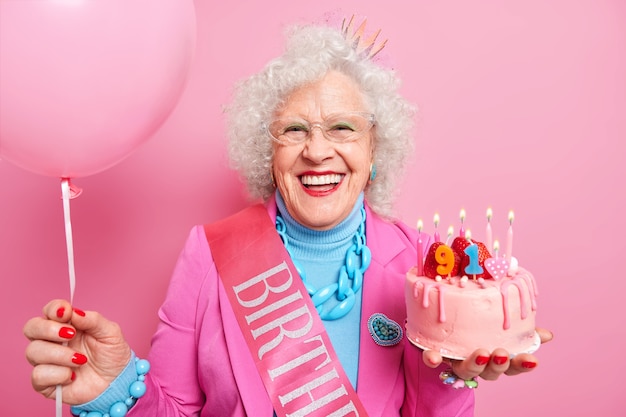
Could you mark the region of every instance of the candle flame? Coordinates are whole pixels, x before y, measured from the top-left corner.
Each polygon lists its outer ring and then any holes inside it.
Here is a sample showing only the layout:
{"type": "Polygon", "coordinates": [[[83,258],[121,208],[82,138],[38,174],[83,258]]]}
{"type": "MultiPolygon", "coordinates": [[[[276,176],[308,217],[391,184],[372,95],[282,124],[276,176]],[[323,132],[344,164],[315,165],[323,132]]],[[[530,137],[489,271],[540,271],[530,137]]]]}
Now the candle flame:
{"type": "Polygon", "coordinates": [[[492,211],[491,207],[489,207],[486,212],[486,215],[488,222],[490,221],[493,215],[493,211],[492,211]]]}
{"type": "Polygon", "coordinates": [[[471,240],[471,232],[468,228],[465,232],[465,239],[472,241],[471,240]]]}
{"type": "Polygon", "coordinates": [[[510,210],[508,216],[509,223],[512,225],[514,218],[514,214],[513,210],[510,210]]]}
{"type": "Polygon", "coordinates": [[[438,213],[435,213],[434,216],[433,220],[435,227],[435,229],[438,225],[440,221],[440,218],[438,213]]]}
{"type": "Polygon", "coordinates": [[[499,241],[497,240],[495,240],[493,244],[493,249],[496,254],[499,250],[499,241]]]}
{"type": "Polygon", "coordinates": [[[454,231],[454,230],[453,226],[449,226],[447,233],[448,238],[449,237],[453,235],[454,231]]]}
{"type": "Polygon", "coordinates": [[[421,232],[423,227],[423,223],[422,219],[419,219],[417,223],[417,228],[419,232],[421,232]]]}
{"type": "Polygon", "coordinates": [[[466,213],[464,209],[461,209],[460,212],[460,217],[461,223],[463,223],[465,219],[466,215],[466,213]]]}

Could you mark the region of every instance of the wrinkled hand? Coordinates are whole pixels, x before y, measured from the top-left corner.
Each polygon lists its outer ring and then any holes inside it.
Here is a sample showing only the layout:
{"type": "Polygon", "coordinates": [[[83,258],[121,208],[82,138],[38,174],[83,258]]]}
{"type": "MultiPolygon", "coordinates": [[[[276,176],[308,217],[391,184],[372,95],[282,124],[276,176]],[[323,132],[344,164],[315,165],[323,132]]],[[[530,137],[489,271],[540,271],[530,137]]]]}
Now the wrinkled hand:
{"type": "MultiPolygon", "coordinates": [[[[468,380],[477,377],[487,380],[497,380],[502,374],[511,375],[515,375],[532,371],[538,365],[538,360],[533,354],[519,354],[510,360],[508,351],[501,349],[496,349],[492,352],[482,349],[477,349],[469,357],[464,360],[451,360],[443,358],[437,351],[428,350],[423,352],[423,360],[426,365],[432,368],[436,368],[444,362],[449,364],[456,375],[464,380],[468,380]]],[[[553,336],[549,330],[538,328],[536,330],[540,337],[542,344],[551,341],[553,336]]]]}
{"type": "Polygon", "coordinates": [[[30,341],[26,351],[27,360],[33,367],[31,381],[34,389],[48,398],[55,398],[56,385],[62,385],[63,402],[70,404],[80,404],[90,401],[103,392],[125,367],[131,358],[131,350],[123,336],[120,328],[117,324],[106,319],[98,313],[92,311],[84,312],[74,308],[65,300],[53,300],[43,308],[43,317],[35,317],[28,321],[24,328],[24,334],[30,341]]]}

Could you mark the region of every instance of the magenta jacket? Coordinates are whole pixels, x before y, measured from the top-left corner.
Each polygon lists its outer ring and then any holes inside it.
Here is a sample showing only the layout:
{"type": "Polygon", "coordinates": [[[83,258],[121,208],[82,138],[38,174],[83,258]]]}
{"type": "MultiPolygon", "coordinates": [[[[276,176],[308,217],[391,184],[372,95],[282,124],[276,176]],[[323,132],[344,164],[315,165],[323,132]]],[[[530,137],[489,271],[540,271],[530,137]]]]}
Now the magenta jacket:
{"type": "MultiPolygon", "coordinates": [[[[219,417],[272,417],[273,409],[240,330],[213,262],[203,227],[197,225],[191,232],[178,261],[164,302],[159,311],[160,323],[153,339],[149,359],[153,367],[147,377],[147,393],[130,411],[129,416],[172,417],[186,416],[219,417]]],[[[401,223],[391,223],[382,219],[367,208],[366,234],[368,245],[372,253],[372,261],[364,276],[357,392],[370,417],[435,417],[473,416],[474,392],[468,389],[455,390],[439,381],[439,374],[443,369],[430,369],[423,364],[420,350],[405,340],[392,348],[376,345],[367,329],[367,320],[373,314],[381,312],[404,327],[405,316],[404,287],[406,271],[416,263],[416,232],[401,223]]],[[[276,206],[273,198],[268,205],[269,216],[275,220],[276,206]]]]}

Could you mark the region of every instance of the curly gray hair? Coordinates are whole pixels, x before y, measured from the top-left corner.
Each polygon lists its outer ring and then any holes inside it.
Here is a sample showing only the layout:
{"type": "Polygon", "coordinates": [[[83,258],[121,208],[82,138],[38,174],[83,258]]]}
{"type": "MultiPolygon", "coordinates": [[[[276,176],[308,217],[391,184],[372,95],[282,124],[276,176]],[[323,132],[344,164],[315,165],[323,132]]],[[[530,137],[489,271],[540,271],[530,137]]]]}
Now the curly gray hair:
{"type": "Polygon", "coordinates": [[[414,107],[398,93],[400,82],[393,71],[386,69],[357,53],[339,30],[321,26],[299,26],[291,29],[283,55],[269,62],[261,72],[242,81],[236,85],[233,100],[228,109],[229,154],[233,167],[238,170],[245,180],[252,196],[267,199],[274,191],[270,172],[273,158],[272,142],[263,128],[290,93],[299,87],[321,79],[329,70],[336,70],[354,79],[360,87],[371,112],[375,114],[374,161],[377,172],[376,179],[365,188],[365,198],[370,206],[376,213],[388,217],[392,216],[392,208],[396,182],[413,150],[412,128],[415,111],[414,107]]]}

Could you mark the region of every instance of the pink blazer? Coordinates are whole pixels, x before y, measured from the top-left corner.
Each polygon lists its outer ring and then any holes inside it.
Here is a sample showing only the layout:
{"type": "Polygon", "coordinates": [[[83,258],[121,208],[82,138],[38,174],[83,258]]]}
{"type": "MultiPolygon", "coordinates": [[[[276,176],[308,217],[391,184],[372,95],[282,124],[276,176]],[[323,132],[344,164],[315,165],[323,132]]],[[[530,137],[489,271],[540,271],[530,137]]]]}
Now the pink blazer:
{"type": "MultiPolygon", "coordinates": [[[[191,232],[175,268],[165,300],[159,311],[160,323],[153,339],[149,358],[153,366],[147,378],[148,392],[131,410],[129,416],[171,417],[186,416],[218,417],[235,416],[272,417],[273,409],[240,330],[216,271],[202,226],[196,226],[191,232]]],[[[406,271],[416,262],[416,232],[403,224],[387,222],[367,209],[366,233],[368,245],[372,252],[372,262],[364,277],[358,378],[357,391],[370,417],[411,416],[435,417],[473,416],[474,396],[470,389],[456,390],[441,383],[438,376],[443,369],[430,369],[423,364],[420,350],[405,340],[396,346],[384,347],[375,344],[367,329],[367,320],[373,313],[382,313],[404,327],[405,314],[404,299],[404,283],[406,271]]],[[[276,215],[275,201],[268,202],[268,213],[274,220],[276,215]]]]}

